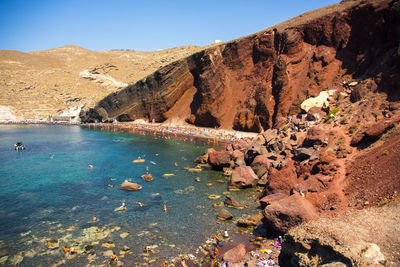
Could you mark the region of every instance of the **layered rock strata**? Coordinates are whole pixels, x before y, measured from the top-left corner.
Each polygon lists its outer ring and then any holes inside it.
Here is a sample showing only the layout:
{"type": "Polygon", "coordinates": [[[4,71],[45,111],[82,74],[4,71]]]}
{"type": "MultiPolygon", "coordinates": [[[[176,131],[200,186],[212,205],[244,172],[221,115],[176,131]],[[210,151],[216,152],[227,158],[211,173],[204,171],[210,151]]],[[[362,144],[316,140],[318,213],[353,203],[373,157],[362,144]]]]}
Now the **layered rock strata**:
{"type": "Polygon", "coordinates": [[[267,30],[208,49],[163,67],[147,77],[117,93],[111,94],[98,103],[95,108],[82,112],[80,116],[83,122],[119,120],[128,121],[142,118],[159,122],[170,121],[183,123],[185,121],[195,125],[258,132],[279,124],[282,118],[299,111],[301,102],[307,98],[317,95],[327,87],[332,88],[351,78],[373,78],[377,86],[377,90],[385,91],[395,100],[399,98],[398,88],[400,84],[400,79],[398,74],[400,53],[399,43],[400,37],[399,30],[400,20],[399,3],[387,0],[379,1],[344,1],[335,5],[304,14],[267,30]]]}

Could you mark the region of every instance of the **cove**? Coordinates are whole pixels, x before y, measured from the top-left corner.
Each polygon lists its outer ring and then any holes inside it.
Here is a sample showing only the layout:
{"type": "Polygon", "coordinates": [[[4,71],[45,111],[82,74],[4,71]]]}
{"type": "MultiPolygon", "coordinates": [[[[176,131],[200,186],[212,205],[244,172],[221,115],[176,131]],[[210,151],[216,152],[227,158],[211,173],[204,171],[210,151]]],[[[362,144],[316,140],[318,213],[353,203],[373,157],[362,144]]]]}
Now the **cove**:
{"type": "MultiPolygon", "coordinates": [[[[84,129],[78,126],[29,125],[25,126],[0,126],[0,133],[0,235],[0,258],[7,264],[18,263],[22,266],[64,264],[71,266],[83,266],[87,264],[108,264],[110,257],[107,253],[114,251],[126,265],[157,263],[177,255],[194,253],[203,242],[217,232],[227,231],[231,233],[237,228],[232,222],[217,222],[216,215],[219,210],[212,205],[224,199],[226,193],[226,181],[220,172],[205,170],[201,172],[189,172],[184,167],[194,167],[193,160],[209,147],[203,144],[125,133],[84,129]],[[142,190],[131,192],[120,190],[119,186],[126,178],[143,186],[142,190]],[[62,248],[75,246],[79,254],[66,256],[62,248]],[[27,148],[21,152],[14,151],[13,144],[21,140],[27,148]],[[140,177],[146,173],[146,166],[155,179],[149,183],[140,177]],[[126,211],[114,212],[124,199],[127,207],[126,211]],[[152,252],[149,256],[143,252],[145,246],[152,246],[152,252]],[[219,195],[220,199],[212,200],[207,197],[212,194],[219,195]],[[145,159],[145,163],[132,163],[139,157],[145,159]],[[162,211],[165,203],[168,212],[162,211]],[[175,175],[165,177],[166,173],[175,175]],[[94,215],[98,220],[92,221],[94,215]],[[195,181],[198,176],[201,182],[195,181]],[[138,200],[143,206],[137,205],[138,200]]],[[[248,197],[252,189],[230,192],[237,200],[248,205],[255,205],[248,197]]],[[[245,211],[231,209],[233,216],[245,215],[245,211]]]]}

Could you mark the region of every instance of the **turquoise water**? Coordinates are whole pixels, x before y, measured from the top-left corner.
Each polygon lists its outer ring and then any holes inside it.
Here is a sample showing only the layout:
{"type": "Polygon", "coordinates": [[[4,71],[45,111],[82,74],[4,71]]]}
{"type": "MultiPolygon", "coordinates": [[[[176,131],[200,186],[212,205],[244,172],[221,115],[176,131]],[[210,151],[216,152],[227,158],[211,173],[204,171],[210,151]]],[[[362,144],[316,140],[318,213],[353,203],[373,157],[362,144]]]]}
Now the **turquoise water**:
{"type": "MultiPolygon", "coordinates": [[[[87,264],[107,264],[110,258],[104,252],[111,249],[120,257],[120,261],[130,264],[157,260],[154,264],[163,259],[187,253],[193,253],[201,243],[218,231],[235,229],[233,223],[217,223],[216,216],[218,209],[212,206],[215,202],[224,200],[223,194],[226,190],[226,183],[216,182],[224,178],[221,173],[212,171],[188,172],[184,167],[194,167],[193,160],[204,152],[206,146],[176,140],[114,132],[88,130],[75,126],[0,126],[0,263],[10,264],[19,262],[23,266],[60,264],[62,266],[83,266],[87,264]],[[140,191],[128,192],[120,190],[119,186],[126,178],[143,186],[140,191]],[[66,256],[62,249],[66,247],[75,246],[81,253],[66,256]],[[19,153],[13,149],[13,144],[21,140],[27,149],[19,153]],[[155,180],[147,183],[141,177],[146,171],[146,165],[155,180]],[[153,253],[148,257],[143,254],[143,248],[147,245],[153,246],[153,253]],[[128,210],[120,212],[113,211],[122,204],[124,199],[128,210]],[[45,243],[50,239],[58,240],[57,246],[49,248],[45,243]],[[219,200],[208,200],[210,193],[222,196],[219,200]],[[146,163],[132,163],[139,156],[146,159],[146,163]],[[88,245],[94,246],[90,253],[82,253],[88,245]],[[164,173],[172,173],[176,176],[162,177],[164,173]],[[137,200],[143,203],[143,208],[136,204],[137,200]],[[162,211],[165,203],[167,207],[167,212],[162,211]],[[195,177],[200,177],[201,182],[196,182],[195,177]],[[97,218],[96,222],[91,221],[93,216],[97,218]],[[130,253],[119,253],[124,249],[130,253]],[[87,166],[93,165],[92,169],[87,166]]],[[[240,201],[245,201],[247,193],[242,191],[231,193],[240,201]]],[[[239,216],[244,211],[230,210],[233,214],[239,216]]]]}

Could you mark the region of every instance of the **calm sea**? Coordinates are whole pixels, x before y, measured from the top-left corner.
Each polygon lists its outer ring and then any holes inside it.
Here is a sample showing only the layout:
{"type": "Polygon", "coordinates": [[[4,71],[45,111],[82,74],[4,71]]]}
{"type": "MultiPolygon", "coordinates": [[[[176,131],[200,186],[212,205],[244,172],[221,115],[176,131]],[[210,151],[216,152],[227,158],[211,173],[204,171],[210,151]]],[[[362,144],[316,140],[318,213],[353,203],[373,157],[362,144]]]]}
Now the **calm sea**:
{"type": "MultiPolygon", "coordinates": [[[[169,139],[115,132],[99,131],[83,129],[78,126],[40,126],[0,126],[0,261],[7,265],[18,263],[23,266],[50,266],[54,264],[64,266],[83,266],[89,263],[94,265],[108,264],[110,257],[106,251],[113,250],[127,266],[151,261],[155,264],[166,258],[194,252],[206,239],[223,230],[234,231],[235,227],[232,223],[218,223],[216,217],[218,209],[212,206],[218,201],[223,201],[227,182],[221,183],[225,179],[219,171],[188,172],[184,167],[194,167],[193,160],[204,152],[207,146],[169,139]],[[126,178],[143,186],[140,191],[128,192],[120,190],[119,186],[126,178]],[[80,253],[73,255],[65,255],[62,248],[75,246],[80,253]],[[155,179],[149,183],[140,178],[146,171],[146,166],[155,179]],[[13,146],[18,141],[22,141],[27,149],[18,153],[13,146]],[[126,211],[118,212],[114,211],[124,199],[126,203],[126,211]],[[149,256],[143,253],[144,246],[152,246],[152,252],[149,256]],[[211,200],[207,197],[211,194],[221,195],[219,200],[211,200]],[[147,161],[143,163],[133,163],[139,156],[147,161]],[[163,211],[164,203],[167,207],[167,213],[163,211]],[[97,222],[92,221],[93,215],[97,218],[97,222]],[[163,177],[167,173],[175,176],[163,177]],[[200,176],[200,183],[194,180],[200,176]],[[143,206],[137,205],[138,200],[143,206]]],[[[248,191],[230,193],[240,201],[247,201],[248,191]]],[[[242,215],[244,211],[230,210],[236,216],[242,215]]]]}

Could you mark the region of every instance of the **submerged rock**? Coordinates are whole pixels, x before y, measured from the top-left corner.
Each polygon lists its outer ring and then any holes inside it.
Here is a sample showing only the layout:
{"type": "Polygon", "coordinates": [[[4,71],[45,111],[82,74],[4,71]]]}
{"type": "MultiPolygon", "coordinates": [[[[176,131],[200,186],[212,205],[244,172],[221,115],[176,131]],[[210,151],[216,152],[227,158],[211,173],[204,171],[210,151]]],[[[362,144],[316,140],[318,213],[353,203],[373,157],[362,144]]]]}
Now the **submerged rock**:
{"type": "Polygon", "coordinates": [[[142,186],[136,183],[132,183],[127,181],[125,181],[121,184],[120,189],[128,191],[136,191],[142,189],[142,186]]]}

